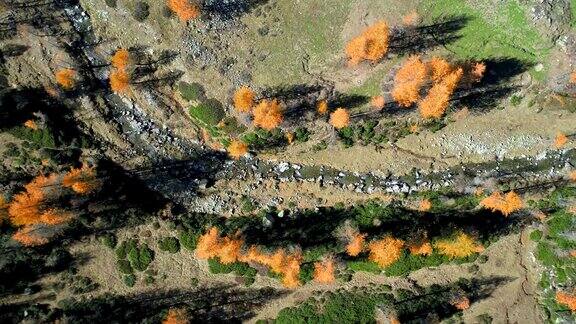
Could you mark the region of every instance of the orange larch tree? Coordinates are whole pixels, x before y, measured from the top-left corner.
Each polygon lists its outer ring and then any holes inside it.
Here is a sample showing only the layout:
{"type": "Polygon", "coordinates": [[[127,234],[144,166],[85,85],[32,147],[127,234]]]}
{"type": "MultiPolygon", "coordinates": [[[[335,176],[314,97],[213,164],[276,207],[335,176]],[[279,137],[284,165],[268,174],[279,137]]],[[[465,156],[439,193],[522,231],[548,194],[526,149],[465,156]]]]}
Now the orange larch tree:
{"type": "Polygon", "coordinates": [[[461,258],[466,257],[475,253],[483,252],[484,248],[481,244],[476,242],[471,236],[462,232],[458,232],[455,239],[439,240],[434,245],[439,251],[439,253],[443,254],[451,258],[461,258]]]}
{"type": "Polygon", "coordinates": [[[94,191],[100,184],[96,177],[96,173],[94,168],[90,167],[85,163],[81,168],[73,168],[63,177],[62,184],[65,187],[71,188],[72,190],[79,194],[88,194],[94,191]]]}
{"type": "Polygon", "coordinates": [[[511,191],[504,195],[499,192],[494,192],[489,196],[483,199],[480,203],[482,207],[501,212],[504,216],[508,216],[514,212],[519,210],[523,208],[523,202],[520,196],[513,191],[511,191]]]}
{"type": "Polygon", "coordinates": [[[38,125],[34,120],[30,119],[31,120],[27,120],[24,124],[24,126],[33,130],[37,130],[39,129],[38,125]]]}
{"type": "Polygon", "coordinates": [[[187,312],[183,309],[175,309],[171,308],[168,312],[165,319],[162,322],[162,324],[189,324],[190,322],[188,319],[187,312]]]}
{"type": "Polygon", "coordinates": [[[338,108],[330,115],[330,119],[329,122],[334,128],[339,129],[343,128],[348,126],[350,122],[350,116],[347,110],[343,108],[338,108]]]}
{"type": "Polygon", "coordinates": [[[425,98],[419,102],[419,109],[420,113],[423,118],[440,118],[446,111],[449,105],[450,100],[463,74],[463,68],[459,68],[445,76],[439,83],[435,83],[425,98]]]}
{"type": "Polygon", "coordinates": [[[349,65],[355,65],[364,60],[368,60],[374,62],[380,61],[388,51],[389,41],[389,28],[386,22],[382,21],[378,21],[374,25],[370,26],[363,31],[362,34],[352,39],[346,46],[346,54],[349,59],[349,65]]]}
{"type": "Polygon", "coordinates": [[[572,312],[576,312],[576,295],[560,291],[559,290],[556,294],[556,300],[558,303],[563,305],[569,308],[572,312]]]}
{"type": "Polygon", "coordinates": [[[244,156],[248,153],[248,145],[242,141],[235,139],[234,140],[233,139],[227,148],[227,149],[229,156],[235,159],[239,159],[244,156]]]}
{"type": "Polygon", "coordinates": [[[180,20],[185,22],[197,18],[200,14],[200,9],[198,5],[189,1],[191,0],[167,0],[167,5],[172,11],[176,13],[180,20]]]}
{"type": "Polygon", "coordinates": [[[249,87],[243,86],[235,91],[233,98],[234,106],[237,111],[246,113],[251,111],[251,110],[254,105],[255,93],[249,87]]]}
{"type": "Polygon", "coordinates": [[[430,67],[431,73],[431,77],[433,82],[439,82],[452,71],[452,67],[450,63],[444,59],[439,57],[433,57],[428,63],[430,67]]]}
{"type": "Polygon", "coordinates": [[[481,62],[477,62],[472,65],[471,73],[472,79],[474,82],[478,82],[482,81],[483,78],[487,68],[485,63],[481,62]]]}
{"type": "Polygon", "coordinates": [[[419,203],[418,209],[419,211],[424,212],[429,211],[432,207],[432,202],[428,199],[422,199],[419,203]]]}
{"type": "Polygon", "coordinates": [[[128,50],[127,49],[119,48],[112,57],[111,62],[112,66],[118,70],[126,70],[129,64],[130,60],[130,55],[128,50]]]}
{"type": "Polygon", "coordinates": [[[346,247],[346,251],[349,256],[356,256],[361,253],[364,247],[365,240],[366,236],[366,234],[361,234],[357,232],[353,233],[349,239],[349,242],[346,247]]]}
{"type": "Polygon", "coordinates": [[[371,242],[368,247],[369,249],[369,260],[370,260],[376,263],[381,267],[387,267],[397,261],[401,256],[404,245],[404,241],[394,238],[391,236],[387,236],[382,239],[371,242]]]}
{"type": "Polygon", "coordinates": [[[329,284],[335,282],[335,273],[334,275],[335,269],[334,262],[332,258],[325,258],[324,260],[314,263],[314,270],[313,277],[316,282],[324,284],[329,284]]]}
{"type": "Polygon", "coordinates": [[[325,115],[328,111],[328,103],[326,100],[322,100],[317,103],[317,110],[318,114],[323,115],[325,115]]]}
{"type": "Polygon", "coordinates": [[[277,99],[272,100],[263,100],[255,107],[253,111],[254,117],[254,125],[262,128],[267,130],[271,130],[279,126],[283,119],[283,115],[280,103],[277,99]]]}
{"type": "Polygon", "coordinates": [[[220,239],[218,230],[216,227],[212,227],[209,231],[202,235],[198,240],[196,250],[196,254],[199,258],[204,259],[208,259],[217,256],[221,243],[221,239],[220,239]]]}
{"type": "Polygon", "coordinates": [[[561,147],[565,146],[568,141],[568,138],[564,133],[558,132],[555,138],[554,142],[554,146],[558,149],[563,148],[561,147]]]}
{"type": "Polygon", "coordinates": [[[75,85],[76,81],[75,79],[76,73],[74,70],[65,68],[67,69],[61,69],[56,72],[55,77],[57,84],[61,86],[63,89],[68,90],[72,89],[75,85]]]}
{"type": "Polygon", "coordinates": [[[110,77],[110,85],[112,90],[117,93],[125,93],[129,86],[130,78],[128,74],[125,70],[116,70],[111,72],[110,77]]]}
{"type": "Polygon", "coordinates": [[[392,96],[397,103],[405,107],[409,107],[420,99],[420,91],[422,87],[426,82],[428,74],[428,70],[426,64],[422,62],[419,56],[411,56],[403,65],[396,74],[394,78],[394,86],[392,92],[392,96]]]}
{"type": "Polygon", "coordinates": [[[376,110],[380,110],[384,108],[386,103],[384,96],[379,95],[381,96],[375,96],[371,98],[370,104],[372,108],[376,110]]]}

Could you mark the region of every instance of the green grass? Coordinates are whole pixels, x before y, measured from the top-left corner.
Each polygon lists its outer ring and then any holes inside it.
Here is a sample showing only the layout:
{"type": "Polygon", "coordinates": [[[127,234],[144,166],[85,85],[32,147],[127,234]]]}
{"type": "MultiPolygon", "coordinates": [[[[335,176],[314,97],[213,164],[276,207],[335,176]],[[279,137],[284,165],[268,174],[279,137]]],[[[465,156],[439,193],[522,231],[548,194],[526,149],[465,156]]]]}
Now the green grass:
{"type": "Polygon", "coordinates": [[[218,101],[214,99],[210,99],[195,106],[190,107],[189,112],[190,116],[208,126],[214,126],[218,124],[226,115],[223,108],[222,104],[218,101]]]}
{"type": "MultiPolygon", "coordinates": [[[[491,5],[492,1],[482,0],[473,8],[465,2],[460,0],[425,0],[421,6],[421,11],[432,17],[467,15],[471,19],[459,33],[460,38],[446,46],[458,59],[472,59],[479,60],[503,57],[513,58],[533,64],[544,63],[553,44],[541,36],[528,20],[527,15],[527,10],[519,4],[517,0],[511,0],[495,6],[491,5]]],[[[545,76],[545,70],[538,72],[532,70],[531,75],[540,80],[545,76]]]]}

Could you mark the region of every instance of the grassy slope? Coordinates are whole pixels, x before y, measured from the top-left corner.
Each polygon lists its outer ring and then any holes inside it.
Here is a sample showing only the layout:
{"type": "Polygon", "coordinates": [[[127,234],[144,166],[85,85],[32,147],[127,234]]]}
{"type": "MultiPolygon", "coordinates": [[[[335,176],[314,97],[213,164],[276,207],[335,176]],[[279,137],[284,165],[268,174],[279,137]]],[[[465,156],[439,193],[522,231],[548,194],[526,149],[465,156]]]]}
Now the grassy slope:
{"type": "MultiPolygon", "coordinates": [[[[553,44],[543,38],[530,23],[527,19],[525,9],[515,0],[508,1],[495,7],[488,5],[492,2],[487,0],[479,1],[478,9],[472,7],[461,0],[425,0],[421,5],[421,11],[425,17],[432,19],[439,16],[466,15],[471,19],[466,26],[460,32],[461,38],[446,47],[458,58],[482,59],[504,57],[514,58],[534,64],[541,63],[545,64],[550,48],[553,44]],[[489,7],[493,7],[494,14],[485,11],[489,7]]],[[[545,70],[537,73],[533,70],[532,74],[538,79],[543,79],[545,70]]]]}

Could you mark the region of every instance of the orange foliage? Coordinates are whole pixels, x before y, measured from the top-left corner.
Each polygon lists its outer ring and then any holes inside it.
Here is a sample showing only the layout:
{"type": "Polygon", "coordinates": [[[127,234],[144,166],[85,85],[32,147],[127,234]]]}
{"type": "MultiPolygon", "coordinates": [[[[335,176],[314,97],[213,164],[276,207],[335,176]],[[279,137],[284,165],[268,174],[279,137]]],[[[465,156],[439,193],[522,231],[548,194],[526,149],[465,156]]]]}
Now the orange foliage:
{"type": "Polygon", "coordinates": [[[428,199],[424,199],[420,201],[419,204],[418,210],[422,212],[424,212],[428,211],[432,208],[432,204],[430,200],[428,199]]]}
{"type": "Polygon", "coordinates": [[[16,226],[31,225],[37,224],[42,222],[41,220],[42,212],[39,210],[45,198],[43,190],[44,187],[54,184],[56,179],[54,175],[47,177],[40,174],[25,186],[25,191],[15,195],[9,207],[8,211],[11,223],[16,226]]]}
{"type": "Polygon", "coordinates": [[[576,183],[576,170],[572,171],[569,174],[569,178],[571,181],[575,181],[576,183]]]}
{"type": "Polygon", "coordinates": [[[40,215],[40,223],[46,224],[49,225],[56,225],[64,223],[70,220],[72,217],[70,214],[66,213],[58,213],[57,211],[53,210],[48,210],[40,215]]]}
{"type": "Polygon", "coordinates": [[[570,76],[570,83],[576,83],[576,71],[575,71],[571,73],[570,76]]]}
{"type": "Polygon", "coordinates": [[[371,98],[371,102],[370,103],[372,108],[379,110],[383,109],[385,106],[385,98],[382,96],[375,96],[371,98]]]}
{"type": "Polygon", "coordinates": [[[472,65],[472,69],[471,73],[472,77],[472,80],[476,82],[480,82],[484,76],[484,75],[486,71],[486,67],[485,63],[481,62],[477,62],[472,65]]]}
{"type": "Polygon", "coordinates": [[[290,132],[287,132],[285,135],[286,139],[288,143],[288,144],[292,144],[295,138],[295,137],[294,133],[290,132]]]}
{"type": "Polygon", "coordinates": [[[167,5],[172,11],[176,13],[180,20],[185,22],[189,20],[197,18],[200,14],[200,10],[198,6],[192,3],[188,0],[167,0],[167,5]]]}
{"type": "Polygon", "coordinates": [[[452,71],[452,68],[449,62],[442,58],[437,57],[433,57],[429,62],[429,65],[431,69],[431,77],[434,82],[439,82],[452,71]]]}
{"type": "Polygon", "coordinates": [[[560,304],[564,305],[569,308],[572,312],[576,312],[576,297],[575,295],[564,292],[558,291],[556,294],[556,301],[560,304]]]}
{"type": "Polygon", "coordinates": [[[484,248],[481,244],[475,242],[475,241],[471,236],[466,234],[460,231],[454,240],[441,240],[435,243],[435,247],[439,250],[440,253],[445,255],[451,258],[461,258],[466,257],[475,253],[483,252],[484,248]]]}
{"type": "Polygon", "coordinates": [[[130,60],[130,56],[128,50],[121,48],[116,51],[111,60],[111,62],[112,66],[118,70],[125,70],[128,66],[130,60]]]}
{"type": "Polygon", "coordinates": [[[284,268],[282,272],[283,276],[282,281],[283,285],[288,288],[297,288],[300,284],[299,276],[300,274],[300,266],[302,261],[302,257],[300,253],[294,253],[286,256],[284,264],[284,268]]]}
{"type": "Polygon", "coordinates": [[[212,258],[217,256],[220,245],[220,239],[218,230],[216,227],[212,227],[209,231],[201,236],[198,241],[196,249],[196,254],[199,258],[204,259],[212,258]]]}
{"type": "Polygon", "coordinates": [[[421,242],[417,244],[412,244],[408,246],[410,253],[414,255],[429,255],[433,252],[432,246],[430,242],[421,242]]]}
{"type": "Polygon", "coordinates": [[[452,305],[459,310],[465,310],[469,308],[470,306],[470,300],[466,296],[462,296],[462,297],[452,302],[452,305]]]}
{"type": "Polygon", "coordinates": [[[510,192],[503,196],[500,192],[495,192],[481,201],[480,205],[493,211],[497,211],[501,212],[505,216],[507,216],[514,212],[523,208],[523,203],[521,197],[511,190],[510,192]]]}
{"type": "Polygon", "coordinates": [[[187,314],[185,310],[181,309],[169,309],[168,313],[166,317],[162,322],[162,324],[187,324],[190,322],[187,318],[187,314]]]}
{"type": "Polygon", "coordinates": [[[421,61],[419,56],[411,56],[397,72],[394,79],[394,87],[392,91],[392,96],[397,103],[405,107],[409,107],[420,99],[420,90],[426,81],[427,76],[428,74],[426,65],[421,61]]]}
{"type": "Polygon", "coordinates": [[[330,257],[322,261],[314,263],[314,272],[313,276],[315,281],[319,283],[328,284],[335,282],[334,266],[334,262],[330,257]]]}
{"type": "Polygon", "coordinates": [[[419,15],[416,11],[412,11],[404,16],[402,19],[402,23],[407,26],[414,26],[418,24],[420,20],[420,16],[419,15]]]}
{"type": "Polygon", "coordinates": [[[555,139],[554,144],[557,149],[559,149],[563,147],[568,141],[568,137],[564,134],[560,132],[556,135],[555,139]]]}
{"type": "Polygon", "coordinates": [[[337,108],[330,116],[329,124],[330,123],[334,128],[340,129],[348,126],[350,122],[350,117],[348,111],[343,108],[337,108]]]}
{"type": "Polygon", "coordinates": [[[351,256],[356,256],[361,252],[362,252],[364,246],[366,234],[355,233],[352,237],[348,244],[347,243],[346,250],[347,254],[351,256]]]}
{"type": "Polygon", "coordinates": [[[424,118],[440,118],[445,112],[449,105],[450,99],[457,85],[463,74],[463,70],[460,68],[455,71],[450,73],[439,83],[434,84],[426,97],[419,104],[420,115],[424,118]]]}
{"type": "Polygon", "coordinates": [[[420,128],[418,124],[411,124],[409,128],[409,132],[413,134],[418,133],[420,130],[420,128]]]}
{"type": "Polygon", "coordinates": [[[283,119],[281,108],[279,101],[275,99],[271,101],[267,100],[262,100],[254,109],[254,125],[262,128],[267,130],[271,130],[279,126],[283,119]]]}
{"type": "Polygon", "coordinates": [[[74,87],[75,83],[75,79],[76,73],[74,70],[70,69],[61,69],[56,72],[55,77],[57,83],[63,88],[67,90],[71,89],[74,87]]]}
{"type": "Polygon", "coordinates": [[[383,239],[371,242],[369,245],[370,254],[369,252],[369,260],[376,262],[379,266],[384,267],[389,266],[398,260],[402,254],[402,250],[404,246],[404,242],[400,239],[396,239],[390,236],[383,237],[383,239]]]}
{"type": "Polygon", "coordinates": [[[368,60],[374,62],[381,60],[388,51],[389,39],[389,28],[385,21],[380,21],[365,29],[362,34],[352,39],[346,46],[346,53],[349,59],[349,65],[355,65],[364,60],[368,60]]]}
{"type": "Polygon", "coordinates": [[[37,130],[38,128],[38,127],[37,123],[33,120],[27,120],[24,124],[24,126],[33,130],[37,130]]]}
{"type": "Polygon", "coordinates": [[[327,113],[328,111],[328,104],[326,100],[322,100],[317,103],[317,112],[321,115],[323,115],[327,113]]]}
{"type": "Polygon", "coordinates": [[[124,70],[116,70],[111,72],[110,77],[110,85],[112,90],[117,93],[123,93],[128,89],[129,83],[129,77],[128,73],[124,70]]]}
{"type": "Polygon", "coordinates": [[[233,100],[235,109],[240,112],[250,112],[250,111],[254,105],[255,93],[249,88],[245,86],[241,86],[234,94],[233,100]]]}
{"type": "Polygon", "coordinates": [[[569,254],[570,254],[571,257],[576,257],[576,250],[571,250],[569,254]]]}
{"type": "Polygon", "coordinates": [[[227,149],[230,156],[235,159],[240,159],[240,158],[248,153],[248,145],[245,143],[239,140],[235,139],[230,143],[227,149]]]}
{"type": "Polygon", "coordinates": [[[243,240],[235,238],[224,237],[219,245],[218,254],[221,263],[226,264],[231,264],[238,261],[240,255],[240,251],[243,244],[243,240]]]}
{"type": "Polygon", "coordinates": [[[88,194],[95,190],[97,186],[94,169],[85,164],[80,168],[73,168],[63,177],[62,184],[64,187],[68,187],[77,193],[82,194],[88,194]]]}
{"type": "Polygon", "coordinates": [[[17,241],[23,245],[28,247],[33,246],[37,246],[42,245],[48,243],[47,239],[33,232],[35,229],[30,226],[26,226],[19,230],[14,234],[13,234],[12,238],[17,241]]]}

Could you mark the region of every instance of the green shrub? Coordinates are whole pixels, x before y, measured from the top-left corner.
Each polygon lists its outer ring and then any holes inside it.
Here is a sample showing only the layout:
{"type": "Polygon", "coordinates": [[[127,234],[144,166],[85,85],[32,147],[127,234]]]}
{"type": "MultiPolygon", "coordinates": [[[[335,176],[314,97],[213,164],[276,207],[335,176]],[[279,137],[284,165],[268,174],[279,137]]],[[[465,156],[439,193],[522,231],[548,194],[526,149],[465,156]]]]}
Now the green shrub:
{"type": "Polygon", "coordinates": [[[178,86],[182,97],[186,100],[191,101],[202,101],[206,100],[205,91],[203,87],[203,86],[198,83],[194,83],[190,84],[185,82],[180,82],[178,86]]]}
{"type": "Polygon", "coordinates": [[[311,281],[313,280],[314,272],[314,264],[312,263],[306,263],[301,265],[300,274],[299,273],[299,278],[302,283],[306,283],[311,281]]]}
{"type": "Polygon", "coordinates": [[[165,251],[172,253],[176,253],[180,251],[180,244],[178,240],[174,237],[165,237],[167,238],[160,239],[159,242],[159,246],[160,250],[165,251]]]}
{"type": "Polygon", "coordinates": [[[154,283],[155,283],[155,278],[151,276],[146,276],[145,279],[145,284],[150,285],[154,283]]]}
{"type": "Polygon", "coordinates": [[[218,100],[214,99],[209,99],[204,102],[200,103],[199,105],[190,107],[189,112],[191,117],[192,117],[209,126],[215,126],[226,116],[222,104],[218,100]]]}
{"type": "Polygon", "coordinates": [[[97,289],[99,285],[91,280],[89,277],[76,277],[71,288],[71,292],[74,294],[80,294],[87,293],[93,291],[97,289]]]}
{"type": "Polygon", "coordinates": [[[153,251],[145,244],[141,246],[134,246],[130,248],[127,253],[127,257],[131,264],[132,268],[138,271],[142,271],[146,270],[148,266],[152,261],[154,257],[153,251]]]}
{"type": "Polygon", "coordinates": [[[241,211],[244,213],[249,213],[253,212],[256,208],[256,207],[251,198],[246,196],[242,196],[241,201],[241,211]]]}
{"type": "Polygon", "coordinates": [[[198,286],[199,282],[199,279],[195,277],[192,277],[190,283],[192,284],[190,285],[194,287],[198,286]]]}
{"type": "Polygon", "coordinates": [[[135,7],[133,12],[133,16],[137,21],[142,22],[146,20],[150,14],[149,7],[148,3],[147,3],[143,1],[139,1],[135,3],[135,7]]]}
{"type": "Polygon", "coordinates": [[[374,262],[370,261],[348,261],[347,263],[347,267],[352,270],[355,271],[362,271],[377,274],[381,273],[382,269],[379,266],[379,265],[374,262]]]}
{"type": "Polygon", "coordinates": [[[136,281],[136,276],[134,274],[124,275],[124,281],[125,285],[129,287],[133,287],[135,285],[136,281]]]}
{"type": "Polygon", "coordinates": [[[116,255],[118,259],[125,259],[127,255],[127,245],[126,241],[123,241],[116,249],[116,255]]]}
{"type": "Polygon", "coordinates": [[[117,240],[115,235],[111,233],[107,233],[109,234],[104,234],[104,235],[100,237],[100,242],[107,247],[111,249],[113,249],[115,248],[117,244],[117,240]]]}
{"type": "Polygon", "coordinates": [[[117,0],[105,0],[106,5],[112,8],[117,8],[117,0]]]}
{"type": "Polygon", "coordinates": [[[298,127],[295,131],[295,137],[296,141],[301,142],[306,142],[308,141],[310,137],[310,133],[307,128],[303,127],[298,127]]]}
{"type": "Polygon", "coordinates": [[[18,138],[24,140],[28,141],[32,143],[35,149],[44,148],[55,148],[57,145],[56,140],[51,131],[48,127],[46,127],[35,130],[29,128],[24,126],[18,126],[9,130],[9,133],[18,138]]]}
{"type": "Polygon", "coordinates": [[[252,268],[246,263],[241,262],[237,262],[230,264],[224,264],[220,262],[218,258],[212,258],[208,259],[208,263],[210,272],[214,274],[226,274],[234,272],[236,275],[245,277],[246,278],[254,278],[257,273],[256,269],[252,268]]]}
{"type": "Polygon", "coordinates": [[[132,266],[131,266],[129,261],[120,259],[121,260],[117,260],[117,267],[120,272],[124,274],[129,274],[133,273],[133,271],[132,266]]]}
{"type": "Polygon", "coordinates": [[[196,249],[196,246],[199,238],[201,234],[200,232],[188,229],[180,231],[179,236],[179,240],[181,245],[188,250],[193,251],[196,249]]]}
{"type": "Polygon", "coordinates": [[[542,238],[543,232],[539,230],[535,230],[530,233],[530,239],[534,241],[538,241],[542,238]]]}
{"type": "Polygon", "coordinates": [[[340,139],[343,143],[345,147],[350,147],[354,145],[354,131],[352,127],[344,127],[338,131],[338,134],[340,139]]]}

